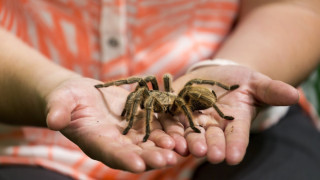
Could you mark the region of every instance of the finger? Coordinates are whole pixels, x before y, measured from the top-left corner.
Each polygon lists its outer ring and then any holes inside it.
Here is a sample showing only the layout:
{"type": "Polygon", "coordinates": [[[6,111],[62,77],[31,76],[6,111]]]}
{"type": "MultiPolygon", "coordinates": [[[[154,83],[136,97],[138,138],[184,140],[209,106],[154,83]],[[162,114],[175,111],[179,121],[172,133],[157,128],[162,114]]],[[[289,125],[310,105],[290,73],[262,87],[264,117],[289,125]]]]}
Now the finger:
{"type": "MultiPolygon", "coordinates": [[[[172,137],[171,137],[166,133],[162,130],[162,126],[160,125],[159,121],[154,118],[150,126],[151,126],[151,130],[148,140],[152,141],[159,147],[161,147],[167,149],[173,149],[175,145],[175,143],[172,137]]],[[[145,129],[145,124],[143,123],[134,123],[134,127],[126,134],[132,141],[135,144],[141,143],[143,140],[146,134],[145,129]]],[[[143,116],[142,118],[137,121],[143,121],[145,120],[143,116]]]]}
{"type": "Polygon", "coordinates": [[[125,143],[121,144],[122,140],[116,139],[119,141],[114,141],[114,139],[109,137],[101,136],[95,136],[87,135],[87,141],[78,144],[83,151],[90,157],[99,161],[114,169],[124,170],[136,173],[142,172],[146,170],[146,165],[144,160],[141,156],[141,148],[133,144],[125,143]]]}
{"type": "Polygon", "coordinates": [[[214,163],[218,163],[222,162],[225,158],[225,147],[226,145],[225,140],[225,136],[223,130],[219,127],[214,125],[210,125],[206,130],[206,133],[205,133],[208,149],[207,154],[207,158],[209,162],[214,163]]]}
{"type": "Polygon", "coordinates": [[[179,155],[184,156],[188,156],[189,154],[189,152],[186,139],[182,136],[180,134],[174,133],[169,133],[169,135],[173,138],[175,143],[175,147],[174,149],[179,155]]]}
{"type": "Polygon", "coordinates": [[[165,149],[160,148],[155,146],[155,145],[152,141],[148,141],[144,143],[139,144],[142,149],[141,157],[142,157],[150,169],[151,168],[161,168],[169,165],[173,165],[177,163],[177,157],[175,153],[173,151],[165,149]]]}
{"type": "Polygon", "coordinates": [[[207,151],[207,147],[205,135],[205,131],[202,127],[198,126],[197,127],[201,132],[202,133],[197,133],[193,131],[190,127],[186,129],[185,133],[185,137],[188,145],[189,151],[190,153],[196,157],[202,157],[206,155],[207,151]]]}
{"type": "MultiPolygon", "coordinates": [[[[138,173],[145,171],[148,167],[148,169],[162,168],[167,166],[177,164],[177,159],[176,155],[173,151],[160,148],[155,146],[153,142],[148,140],[146,143],[139,142],[140,146],[132,144],[132,140],[128,137],[120,134],[119,132],[118,136],[114,135],[112,137],[97,135],[93,135],[86,133],[86,140],[79,141],[79,137],[67,129],[65,129],[63,134],[68,134],[72,133],[74,136],[68,137],[74,142],[90,157],[99,161],[114,169],[126,170],[131,172],[138,173]]],[[[113,131],[110,128],[109,131],[113,131]]]]}
{"type": "Polygon", "coordinates": [[[161,123],[164,130],[168,135],[170,135],[174,142],[174,148],[177,153],[183,156],[187,156],[189,153],[186,140],[184,137],[184,126],[178,121],[177,117],[175,117],[168,115],[161,115],[163,116],[159,116],[160,123],[161,123]]]}
{"type": "Polygon", "coordinates": [[[156,117],[154,117],[154,120],[152,122],[152,131],[150,135],[149,140],[153,141],[157,146],[167,149],[173,149],[175,147],[175,143],[173,138],[162,130],[163,129],[161,124],[157,119],[156,121],[156,117]]]}
{"type": "Polygon", "coordinates": [[[153,129],[150,135],[149,140],[153,141],[157,146],[167,149],[172,149],[176,146],[175,145],[174,139],[164,132],[163,130],[159,129],[155,129],[154,131],[153,129]]]}
{"type": "Polygon", "coordinates": [[[298,90],[290,85],[280,81],[274,80],[269,79],[264,77],[255,82],[255,88],[254,86],[255,91],[254,94],[256,98],[262,102],[266,103],[266,104],[279,106],[292,105],[297,103],[299,99],[299,95],[298,90]]]}
{"type": "MultiPolygon", "coordinates": [[[[126,135],[125,135],[129,140],[135,144],[137,144],[141,149],[141,151],[137,151],[137,152],[141,157],[148,167],[148,169],[160,168],[165,166],[170,165],[176,164],[177,159],[176,155],[172,150],[164,149],[161,147],[157,147],[155,142],[153,141],[157,141],[157,140],[150,138],[145,142],[142,142],[143,136],[145,136],[138,131],[132,130],[126,135]]],[[[155,133],[164,134],[160,132],[162,130],[156,130],[155,133]]],[[[167,135],[166,136],[170,138],[172,138],[167,135]]]]}
{"type": "Polygon", "coordinates": [[[245,154],[247,146],[248,146],[249,138],[250,126],[251,118],[245,118],[237,117],[236,119],[229,123],[225,129],[226,147],[226,160],[228,164],[233,165],[237,164],[241,162],[245,154]]]}
{"type": "Polygon", "coordinates": [[[101,161],[106,164],[110,167],[114,169],[126,170],[132,172],[136,173],[143,172],[145,171],[147,166],[145,161],[144,159],[139,152],[142,150],[138,149],[137,149],[128,145],[127,144],[125,148],[121,145],[119,145],[113,146],[112,145],[105,149],[105,155],[102,155],[102,157],[97,159],[97,160],[101,161]]]}

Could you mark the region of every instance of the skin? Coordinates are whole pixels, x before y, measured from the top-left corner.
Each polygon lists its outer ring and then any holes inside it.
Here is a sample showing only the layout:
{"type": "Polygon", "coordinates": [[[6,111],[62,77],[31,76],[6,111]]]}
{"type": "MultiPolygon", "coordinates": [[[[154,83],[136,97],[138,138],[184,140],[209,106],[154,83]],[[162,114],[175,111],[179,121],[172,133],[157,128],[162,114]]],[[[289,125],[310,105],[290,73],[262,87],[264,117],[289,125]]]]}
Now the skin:
{"type": "Polygon", "coordinates": [[[229,59],[266,75],[275,80],[280,80],[294,86],[299,85],[317,66],[319,62],[320,52],[318,49],[320,42],[318,38],[320,34],[319,30],[320,26],[320,1],[314,0],[306,0],[302,1],[296,0],[260,0],[254,1],[246,0],[242,0],[242,4],[240,13],[239,22],[235,29],[217,53],[215,57],[229,59]],[[296,73],[298,69],[300,73],[296,73]]]}
{"type": "Polygon", "coordinates": [[[214,66],[196,69],[196,70],[177,79],[174,83],[175,89],[181,89],[185,82],[193,78],[200,78],[217,80],[227,84],[239,84],[240,88],[228,94],[219,100],[217,104],[226,114],[230,114],[236,118],[232,121],[225,121],[215,115],[217,114],[211,111],[204,112],[204,114],[195,118],[198,123],[203,126],[203,133],[200,134],[194,133],[189,129],[184,133],[175,133],[185,138],[189,148],[190,153],[199,157],[207,157],[208,161],[216,163],[226,160],[231,166],[240,163],[245,154],[249,139],[250,125],[257,114],[260,107],[267,105],[291,105],[297,103],[299,96],[297,91],[292,87],[300,84],[319,63],[320,55],[318,48],[320,45],[320,30],[320,2],[315,0],[296,1],[266,0],[251,1],[249,0],[243,0],[238,24],[232,33],[214,57],[228,59],[240,64],[240,66],[214,66]]]}
{"type": "MultiPolygon", "coordinates": [[[[230,59],[235,61],[244,66],[215,66],[198,69],[177,79],[173,85],[176,92],[190,79],[196,78],[212,79],[229,84],[240,84],[240,88],[221,98],[217,104],[225,114],[234,116],[236,120],[226,121],[219,119],[213,111],[208,110],[195,117],[195,121],[202,126],[202,133],[193,133],[182,120],[163,121],[169,117],[160,117],[159,121],[155,120],[150,137],[146,143],[141,143],[144,133],[136,126],[125,136],[121,134],[125,126],[116,114],[120,115],[128,92],[120,87],[112,87],[99,90],[94,89],[94,85],[102,82],[92,79],[82,77],[64,68],[55,65],[39,53],[5,31],[0,28],[0,97],[0,114],[2,122],[14,125],[26,125],[39,126],[61,131],[65,136],[75,143],[89,156],[100,161],[113,168],[136,172],[142,172],[149,169],[167,167],[177,163],[178,156],[172,149],[181,155],[191,154],[198,157],[206,157],[211,163],[217,163],[225,160],[230,164],[238,164],[242,160],[248,143],[250,124],[262,105],[289,105],[298,102],[298,94],[294,86],[300,83],[312,70],[318,64],[319,54],[316,48],[320,46],[319,35],[319,4],[318,0],[293,1],[273,1],[267,0],[251,1],[242,1],[243,5],[240,18],[236,28],[216,55],[216,57],[230,59]],[[300,73],[295,73],[298,66],[300,73]],[[302,25],[295,25],[298,21],[302,25]]],[[[216,91],[218,96],[225,91],[220,89],[216,91]]]]}
{"type": "Polygon", "coordinates": [[[0,91],[1,96],[0,107],[0,116],[3,123],[15,125],[27,125],[45,127],[54,130],[59,130],[68,138],[80,147],[89,157],[100,161],[112,168],[135,172],[142,172],[148,169],[160,168],[170,166],[176,164],[177,160],[177,154],[173,151],[169,149],[174,149],[174,142],[172,138],[161,130],[161,126],[156,120],[152,125],[154,128],[147,143],[140,143],[145,133],[140,130],[139,123],[125,137],[122,133],[126,125],[120,115],[127,96],[129,92],[119,87],[112,87],[98,90],[93,86],[102,82],[89,78],[85,78],[52,63],[47,59],[10,34],[5,31],[0,29],[0,50],[0,59],[1,63],[0,70],[1,74],[0,81],[1,86],[0,91]],[[19,53],[16,53],[15,49],[19,49],[19,53]]]}
{"type": "MultiPolygon", "coordinates": [[[[194,119],[202,133],[196,133],[190,128],[184,129],[186,130],[178,135],[185,137],[188,147],[188,151],[197,157],[206,157],[211,163],[218,163],[224,160],[231,165],[238,164],[243,159],[249,141],[249,137],[251,121],[256,117],[258,110],[266,105],[291,105],[297,103],[299,98],[297,90],[293,87],[280,81],[273,80],[262,74],[245,67],[240,66],[216,66],[198,69],[176,80],[173,87],[180,89],[187,81],[194,78],[213,79],[226,84],[240,84],[239,88],[233,91],[227,92],[221,88],[215,88],[218,98],[217,105],[225,115],[233,116],[235,120],[226,120],[220,117],[216,111],[212,108],[205,110],[200,114],[195,114],[194,119]]],[[[183,115],[179,121],[186,125],[183,127],[189,127],[183,115]]],[[[161,122],[165,123],[169,120],[161,122]]]]}

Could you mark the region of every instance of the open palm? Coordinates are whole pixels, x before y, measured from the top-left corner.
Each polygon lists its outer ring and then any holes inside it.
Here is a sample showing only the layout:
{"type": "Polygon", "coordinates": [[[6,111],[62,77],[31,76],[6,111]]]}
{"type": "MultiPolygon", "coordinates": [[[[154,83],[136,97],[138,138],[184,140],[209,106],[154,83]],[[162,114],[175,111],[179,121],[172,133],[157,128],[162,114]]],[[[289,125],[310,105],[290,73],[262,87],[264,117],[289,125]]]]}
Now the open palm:
{"type": "Polygon", "coordinates": [[[85,78],[75,78],[65,82],[51,92],[47,99],[48,107],[47,123],[49,128],[60,131],[68,138],[76,144],[90,157],[100,161],[112,168],[127,170],[133,172],[141,172],[147,169],[159,168],[168,166],[176,163],[176,154],[170,149],[174,148],[174,141],[166,134],[162,131],[159,123],[155,120],[152,125],[154,127],[149,139],[146,143],[142,143],[144,132],[138,128],[133,127],[127,135],[122,135],[122,131],[126,127],[126,123],[120,116],[122,110],[128,93],[125,89],[118,87],[111,87],[98,90],[93,86],[102,82],[91,79],[85,78]]]}
{"type": "Polygon", "coordinates": [[[174,123],[165,119],[161,120],[168,134],[178,134],[185,138],[188,147],[188,151],[192,154],[198,157],[206,157],[211,163],[217,163],[225,160],[230,164],[238,164],[243,158],[248,144],[249,138],[250,127],[252,120],[256,117],[259,107],[267,105],[291,105],[297,103],[299,96],[297,90],[291,86],[282,82],[273,80],[262,74],[241,66],[213,66],[198,69],[181,77],[174,82],[174,89],[180,90],[187,81],[196,78],[218,81],[225,84],[230,85],[238,84],[240,87],[232,91],[227,91],[221,88],[206,86],[209,88],[213,88],[218,96],[218,100],[216,104],[225,115],[233,116],[235,120],[228,120],[221,118],[213,108],[194,113],[194,120],[197,125],[200,125],[196,127],[201,130],[201,133],[195,133],[189,126],[186,120],[185,116],[180,116],[180,122],[174,123]],[[185,131],[181,130],[185,127],[185,131]]]}

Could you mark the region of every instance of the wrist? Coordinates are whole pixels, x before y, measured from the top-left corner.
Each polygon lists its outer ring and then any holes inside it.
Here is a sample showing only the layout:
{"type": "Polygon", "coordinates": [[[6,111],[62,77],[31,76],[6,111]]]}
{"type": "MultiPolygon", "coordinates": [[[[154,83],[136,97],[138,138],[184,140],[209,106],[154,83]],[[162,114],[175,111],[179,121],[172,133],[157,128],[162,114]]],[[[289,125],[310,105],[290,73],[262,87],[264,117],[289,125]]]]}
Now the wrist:
{"type": "Polygon", "coordinates": [[[58,87],[64,82],[69,81],[67,80],[78,78],[82,76],[63,68],[56,65],[53,65],[57,67],[52,67],[51,65],[51,70],[43,73],[40,72],[36,81],[34,81],[34,86],[36,91],[37,91],[41,98],[45,99],[49,96],[52,91],[58,87]]]}
{"type": "MultiPolygon", "coordinates": [[[[72,79],[76,79],[81,77],[80,75],[67,70],[61,67],[57,66],[55,71],[45,74],[39,78],[38,82],[35,84],[35,88],[37,93],[39,96],[39,100],[41,103],[42,113],[43,115],[41,120],[45,126],[50,128],[50,129],[54,129],[56,128],[52,128],[52,124],[48,124],[48,115],[50,107],[50,101],[52,101],[52,95],[54,91],[55,91],[61,87],[63,83],[64,83],[71,80],[72,79]]],[[[61,122],[52,121],[59,124],[61,122]]],[[[61,99],[62,102],[65,99],[61,99]]]]}
{"type": "MultiPolygon", "coordinates": [[[[34,91],[34,96],[31,97],[34,98],[31,103],[30,103],[34,110],[32,115],[29,117],[34,118],[34,121],[30,121],[31,125],[41,126],[44,127],[48,127],[47,117],[48,115],[49,109],[50,95],[64,83],[64,82],[81,77],[81,76],[77,74],[58,66],[57,65],[56,70],[54,66],[49,66],[52,68],[43,74],[39,73],[40,72],[35,73],[35,77],[37,73],[38,74],[38,78],[34,78],[34,80],[29,84],[30,86],[30,91],[34,91]]],[[[65,99],[61,99],[62,102],[65,99]]]]}
{"type": "Polygon", "coordinates": [[[187,71],[188,72],[190,72],[200,68],[212,66],[241,66],[243,66],[238,63],[234,61],[227,59],[216,58],[214,59],[210,59],[202,61],[199,62],[192,65],[187,71]]]}
{"type": "Polygon", "coordinates": [[[18,125],[46,126],[46,96],[56,87],[65,80],[78,75],[55,64],[46,57],[24,43],[10,33],[5,31],[0,28],[0,40],[2,40],[0,44],[1,53],[0,54],[0,95],[1,99],[0,104],[0,110],[1,122],[18,125]]]}

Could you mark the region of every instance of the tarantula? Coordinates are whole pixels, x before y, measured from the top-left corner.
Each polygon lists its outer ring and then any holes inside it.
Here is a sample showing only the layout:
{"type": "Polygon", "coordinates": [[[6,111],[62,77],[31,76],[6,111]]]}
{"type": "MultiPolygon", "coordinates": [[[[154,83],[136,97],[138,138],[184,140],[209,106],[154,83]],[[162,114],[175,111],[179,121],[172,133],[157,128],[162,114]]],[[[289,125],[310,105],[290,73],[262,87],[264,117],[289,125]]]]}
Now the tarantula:
{"type": "Polygon", "coordinates": [[[158,113],[162,112],[174,115],[182,111],[187,117],[190,126],[195,132],[200,133],[200,129],[196,128],[193,121],[192,112],[198,110],[203,110],[212,107],[216,110],[219,116],[227,120],[233,120],[233,116],[227,116],[216,106],[217,98],[216,94],[214,91],[202,86],[191,86],[194,84],[199,84],[216,85],[228,91],[236,89],[240,86],[237,85],[228,86],[216,81],[211,80],[193,79],[187,82],[182,90],[181,90],[177,96],[173,91],[171,86],[172,80],[170,73],[163,76],[164,88],[165,91],[160,91],[155,76],[148,76],[144,78],[138,77],[130,77],[126,79],[113,81],[102,84],[95,85],[96,88],[108,87],[113,85],[118,86],[126,84],[138,83],[136,89],[128,95],[124,109],[121,114],[122,117],[126,116],[126,121],[128,121],[128,125],[123,132],[124,136],[132,128],[134,119],[137,113],[138,107],[146,110],[146,116],[145,135],[142,142],[146,142],[150,134],[150,124],[153,118],[152,113],[154,112],[158,113]],[[149,89],[147,83],[151,82],[152,89],[149,89]]]}

